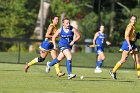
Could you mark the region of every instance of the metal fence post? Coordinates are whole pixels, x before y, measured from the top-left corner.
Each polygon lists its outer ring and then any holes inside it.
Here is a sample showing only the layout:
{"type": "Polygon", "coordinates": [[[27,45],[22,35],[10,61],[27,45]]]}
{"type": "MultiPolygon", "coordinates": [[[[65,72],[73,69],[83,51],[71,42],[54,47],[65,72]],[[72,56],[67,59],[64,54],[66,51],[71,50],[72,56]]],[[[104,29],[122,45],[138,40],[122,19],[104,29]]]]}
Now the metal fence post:
{"type": "Polygon", "coordinates": [[[20,41],[18,43],[19,50],[18,53],[18,65],[20,62],[20,54],[21,50],[20,41]]]}

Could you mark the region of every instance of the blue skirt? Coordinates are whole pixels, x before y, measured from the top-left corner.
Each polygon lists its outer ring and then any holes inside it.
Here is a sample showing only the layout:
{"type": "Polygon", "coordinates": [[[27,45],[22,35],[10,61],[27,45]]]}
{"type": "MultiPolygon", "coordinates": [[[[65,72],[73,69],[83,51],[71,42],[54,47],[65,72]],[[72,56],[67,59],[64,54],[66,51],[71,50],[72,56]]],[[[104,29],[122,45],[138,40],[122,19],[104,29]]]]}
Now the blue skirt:
{"type": "Polygon", "coordinates": [[[54,45],[53,47],[53,43],[47,40],[44,40],[41,44],[39,48],[44,51],[48,51],[53,49],[54,45]]]}
{"type": "MultiPolygon", "coordinates": [[[[125,40],[122,45],[122,46],[120,50],[121,50],[124,51],[122,50],[129,51],[129,47],[127,41],[125,40]]],[[[132,50],[138,49],[137,48],[134,41],[130,41],[131,47],[132,45],[132,50]]]]}

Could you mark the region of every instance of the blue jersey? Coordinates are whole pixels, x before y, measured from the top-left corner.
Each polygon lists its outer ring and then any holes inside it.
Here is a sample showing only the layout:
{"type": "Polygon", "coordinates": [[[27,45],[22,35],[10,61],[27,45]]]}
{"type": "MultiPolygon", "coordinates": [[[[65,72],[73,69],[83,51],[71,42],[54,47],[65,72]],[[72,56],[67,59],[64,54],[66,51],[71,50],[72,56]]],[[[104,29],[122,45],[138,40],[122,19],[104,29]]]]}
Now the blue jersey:
{"type": "Polygon", "coordinates": [[[60,38],[58,45],[61,49],[61,47],[65,48],[63,47],[67,48],[70,48],[71,50],[72,46],[70,46],[70,43],[73,39],[74,34],[72,30],[74,28],[71,26],[70,25],[69,30],[67,33],[64,29],[64,27],[61,27],[60,38]]]}
{"type": "Polygon", "coordinates": [[[94,49],[97,55],[103,52],[104,50],[103,46],[105,37],[105,34],[100,32],[99,33],[98,38],[97,36],[95,43],[97,44],[95,45],[99,45],[94,48],[94,49]]]}
{"type": "Polygon", "coordinates": [[[95,41],[96,45],[100,45],[98,46],[103,47],[105,36],[105,34],[100,32],[99,33],[99,34],[97,38],[96,39],[96,43],[95,41]]]}

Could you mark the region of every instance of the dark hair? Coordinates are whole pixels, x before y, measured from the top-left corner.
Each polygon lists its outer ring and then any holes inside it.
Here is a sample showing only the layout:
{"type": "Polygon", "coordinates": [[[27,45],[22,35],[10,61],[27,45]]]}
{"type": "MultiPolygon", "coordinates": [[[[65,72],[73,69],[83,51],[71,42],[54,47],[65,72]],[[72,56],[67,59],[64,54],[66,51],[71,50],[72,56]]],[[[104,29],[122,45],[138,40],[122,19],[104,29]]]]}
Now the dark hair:
{"type": "Polygon", "coordinates": [[[135,17],[137,20],[137,16],[135,15],[131,15],[130,18],[133,17],[135,17]]]}
{"type": "Polygon", "coordinates": [[[64,22],[64,20],[71,20],[69,18],[65,17],[62,19],[62,22],[64,22]]]}
{"type": "Polygon", "coordinates": [[[55,17],[59,17],[57,16],[52,16],[51,19],[52,21],[55,17]]]}
{"type": "Polygon", "coordinates": [[[100,26],[105,26],[102,24],[100,24],[100,26]]]}

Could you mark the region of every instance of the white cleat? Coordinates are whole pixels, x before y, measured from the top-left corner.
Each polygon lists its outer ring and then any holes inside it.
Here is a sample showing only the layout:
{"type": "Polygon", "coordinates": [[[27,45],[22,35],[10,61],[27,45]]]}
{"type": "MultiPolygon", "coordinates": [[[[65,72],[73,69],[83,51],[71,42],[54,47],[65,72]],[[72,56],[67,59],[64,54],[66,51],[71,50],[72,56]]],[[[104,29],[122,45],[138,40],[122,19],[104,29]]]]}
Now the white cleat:
{"type": "Polygon", "coordinates": [[[47,61],[49,62],[47,62],[46,73],[49,73],[50,71],[50,66],[48,65],[52,62],[47,61]]]}
{"type": "Polygon", "coordinates": [[[76,74],[69,74],[68,77],[68,79],[71,79],[76,77],[76,74]]]}
{"type": "Polygon", "coordinates": [[[101,68],[96,68],[94,71],[94,73],[101,73],[102,72],[101,68]]]}
{"type": "Polygon", "coordinates": [[[109,73],[112,78],[116,80],[117,80],[116,73],[113,73],[111,69],[109,72],[109,73]]]}

